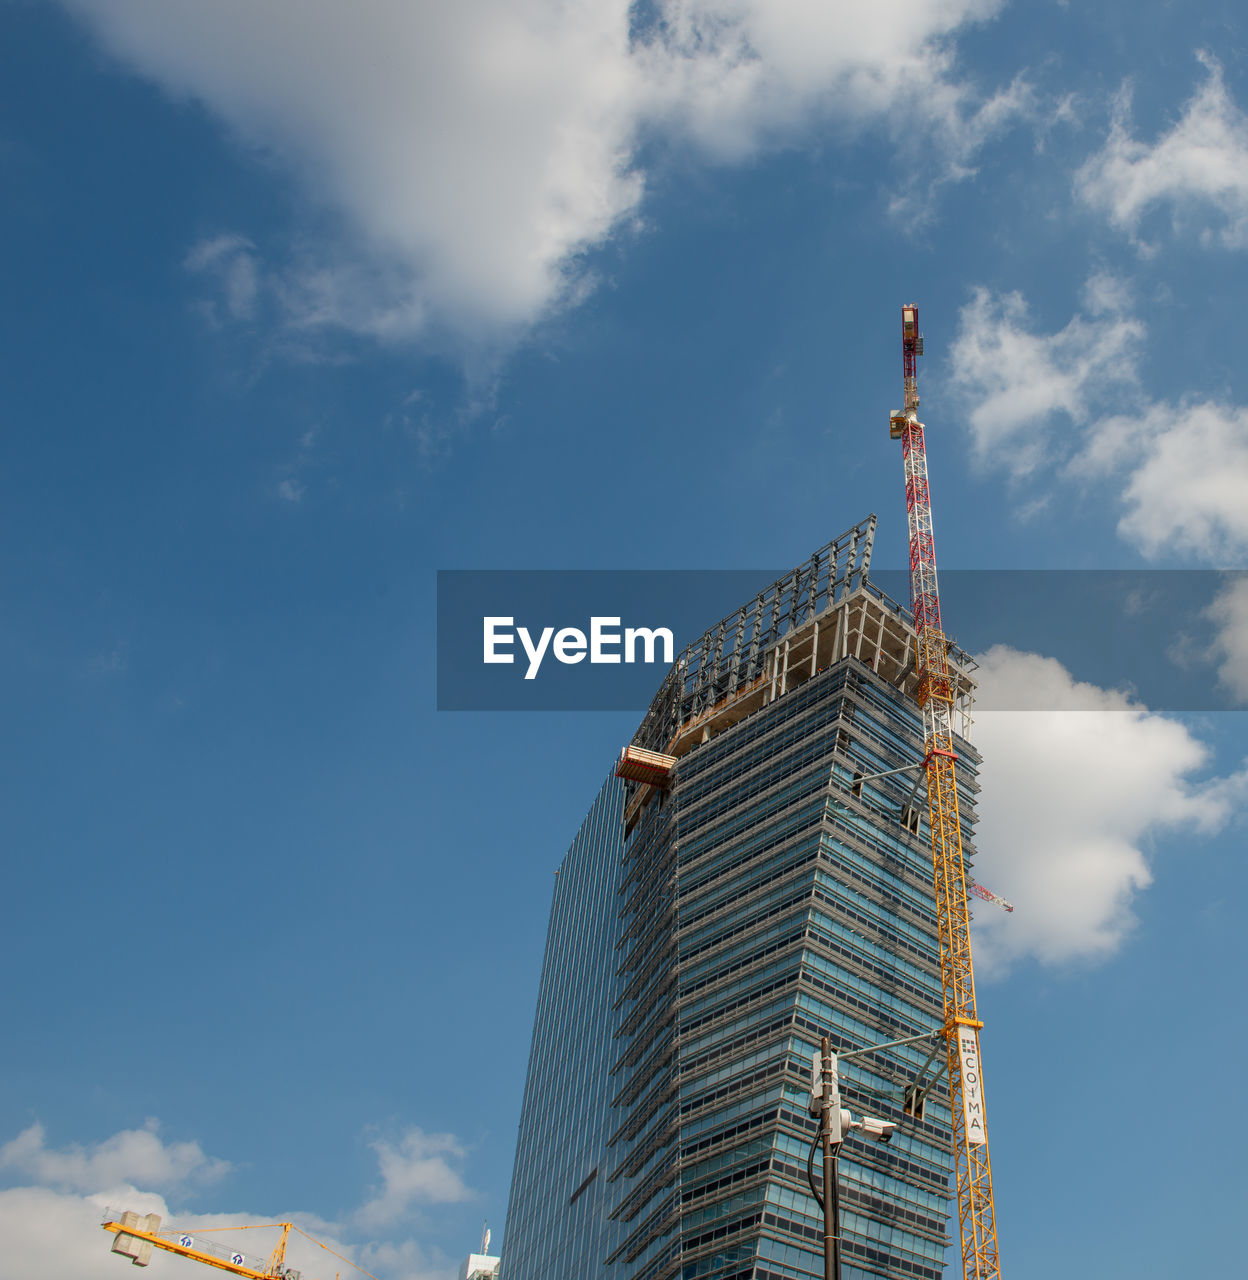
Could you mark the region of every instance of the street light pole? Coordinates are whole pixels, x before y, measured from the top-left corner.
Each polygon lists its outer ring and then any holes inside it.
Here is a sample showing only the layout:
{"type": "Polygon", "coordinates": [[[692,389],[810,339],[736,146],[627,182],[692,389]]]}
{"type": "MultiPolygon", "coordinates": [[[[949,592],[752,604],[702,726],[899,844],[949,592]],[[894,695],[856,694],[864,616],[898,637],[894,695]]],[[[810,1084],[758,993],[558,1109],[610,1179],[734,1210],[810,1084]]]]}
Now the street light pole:
{"type": "Polygon", "coordinates": [[[841,1280],[841,1246],[839,1212],[839,1152],[847,1132],[852,1130],[877,1143],[889,1143],[898,1124],[870,1115],[853,1116],[842,1107],[839,1085],[839,1060],[862,1056],[883,1049],[918,1043],[940,1034],[938,1030],[837,1055],[832,1052],[830,1037],[821,1037],[821,1050],[812,1053],[812,1072],[809,1111],[820,1120],[819,1128],[811,1142],[807,1158],[807,1174],[812,1196],[824,1212],[824,1280],[841,1280]],[[814,1156],[821,1144],[823,1155],[823,1188],[821,1197],[814,1173],[814,1156]]]}
{"type": "Polygon", "coordinates": [[[838,1081],[829,1038],[824,1036],[821,1043],[823,1096],[821,1122],[823,1145],[823,1184],[825,1280],[840,1280],[839,1200],[838,1189],[838,1157],[842,1135],[838,1081]]]}

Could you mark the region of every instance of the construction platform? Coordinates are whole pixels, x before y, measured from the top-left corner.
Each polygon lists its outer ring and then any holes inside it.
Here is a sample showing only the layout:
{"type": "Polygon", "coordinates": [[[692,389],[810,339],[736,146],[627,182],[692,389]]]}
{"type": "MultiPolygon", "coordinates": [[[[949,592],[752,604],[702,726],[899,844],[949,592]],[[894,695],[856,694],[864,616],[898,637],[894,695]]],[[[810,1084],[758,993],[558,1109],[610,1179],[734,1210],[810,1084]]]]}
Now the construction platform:
{"type": "MultiPolygon", "coordinates": [[[[656,787],[664,787],[678,758],[842,660],[855,658],[911,697],[919,684],[915,661],[916,633],[910,612],[872,583],[868,573],[876,521],[872,514],[764,589],[754,599],[715,624],[678,656],[617,768],[619,775],[640,784],[628,807],[636,814],[656,787]]],[[[974,690],[974,660],[955,643],[949,641],[948,658],[955,730],[967,736],[974,690]]]]}

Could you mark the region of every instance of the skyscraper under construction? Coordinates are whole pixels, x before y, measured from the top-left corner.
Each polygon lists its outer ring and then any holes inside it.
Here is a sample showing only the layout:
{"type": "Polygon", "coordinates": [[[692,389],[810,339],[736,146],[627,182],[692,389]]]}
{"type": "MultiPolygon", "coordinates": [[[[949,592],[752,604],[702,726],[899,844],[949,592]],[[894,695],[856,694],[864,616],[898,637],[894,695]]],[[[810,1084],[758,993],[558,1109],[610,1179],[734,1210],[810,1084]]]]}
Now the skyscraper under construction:
{"type": "MultiPolygon", "coordinates": [[[[558,869],[501,1258],[504,1280],[775,1280],[823,1275],[823,1221],[806,1175],[814,1124],[808,1112],[811,1053],[825,1034],[843,1054],[925,1035],[943,1023],[930,842],[923,788],[924,729],[916,701],[913,620],[869,578],[873,516],[843,534],[708,631],[678,657],[558,869]]],[[[842,1062],[844,1105],[900,1122],[886,1146],[848,1137],[840,1158],[843,1276],[940,1278],[950,1212],[951,1129],[947,1087],[924,1093],[943,1064],[934,1039],[863,1053],[842,1062]]],[[[969,866],[977,755],[958,737],[962,838],[969,866]]],[[[973,662],[955,645],[948,650],[955,723],[970,704],[973,662]]]]}

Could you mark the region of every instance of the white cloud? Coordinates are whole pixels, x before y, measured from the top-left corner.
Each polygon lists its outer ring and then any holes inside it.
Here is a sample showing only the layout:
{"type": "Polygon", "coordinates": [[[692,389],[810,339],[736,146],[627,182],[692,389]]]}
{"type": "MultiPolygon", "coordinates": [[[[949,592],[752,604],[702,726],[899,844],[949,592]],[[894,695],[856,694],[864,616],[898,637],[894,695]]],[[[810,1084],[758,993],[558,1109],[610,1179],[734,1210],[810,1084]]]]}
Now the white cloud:
{"type": "Polygon", "coordinates": [[[360,1223],[367,1226],[385,1225],[398,1220],[415,1204],[440,1204],[464,1201],[472,1196],[454,1165],[462,1163],[465,1153],[460,1143],[450,1134],[427,1134],[418,1128],[411,1128],[395,1145],[381,1139],[371,1144],[378,1158],[382,1187],[376,1196],[361,1207],[356,1216],[360,1223]]]}
{"type": "Polygon", "coordinates": [[[889,120],[913,138],[919,133],[942,149],[943,158],[962,157],[1024,108],[1025,90],[1020,80],[981,103],[953,79],[951,35],[970,23],[991,18],[1001,7],[1000,0],[896,0],[875,4],[855,2],[830,5],[820,0],[660,0],[661,27],[637,46],[634,57],[643,69],[643,114],[693,138],[715,155],[737,159],[769,141],[784,141],[817,118],[829,115],[847,125],[889,120]],[[910,109],[923,104],[925,115],[917,118],[910,109]]]}
{"type": "MultiPolygon", "coordinates": [[[[123,1262],[110,1254],[111,1241],[99,1225],[105,1205],[84,1197],[39,1187],[24,1187],[0,1191],[0,1233],[5,1245],[0,1251],[0,1280],[27,1280],[34,1276],[57,1276],[88,1280],[118,1280],[116,1268],[123,1262]]],[[[166,1206],[158,1197],[148,1196],[127,1206],[145,1212],[164,1212],[166,1206]]]]}
{"type": "Polygon", "coordinates": [[[1119,535],[1146,555],[1183,554],[1208,561],[1226,561],[1248,553],[1248,506],[1241,497],[1248,489],[1248,409],[1211,400],[1149,401],[1140,382],[1140,362],[1147,329],[1132,313],[1128,289],[1112,276],[1096,275],[1085,288],[1084,309],[1057,332],[1037,332],[1022,295],[977,289],[963,310],[951,354],[951,386],[964,404],[976,457],[1034,485],[1046,477],[1079,482],[1109,478],[1120,485],[1119,535]]]}
{"type": "MultiPolygon", "coordinates": [[[[249,1260],[263,1261],[277,1240],[278,1232],[219,1232],[219,1228],[290,1220],[331,1250],[390,1280],[454,1280],[453,1262],[438,1253],[428,1253],[411,1241],[379,1246],[357,1246],[340,1238],[341,1228],[311,1215],[298,1213],[275,1216],[271,1213],[200,1214],[171,1207],[162,1196],[131,1189],[114,1197],[81,1195],[39,1187],[23,1187],[0,1191],[0,1236],[5,1242],[0,1254],[0,1280],[30,1280],[31,1276],[72,1277],[76,1280],[117,1280],[126,1261],[110,1253],[113,1237],[101,1228],[105,1210],[161,1214],[163,1230],[175,1229],[193,1236],[212,1227],[212,1241],[218,1246],[241,1249],[249,1260]]],[[[287,1251],[287,1264],[309,1276],[326,1275],[326,1261],[338,1268],[317,1245],[292,1232],[287,1251]]],[[[358,1274],[343,1267],[343,1275],[358,1274]]]]}
{"type": "Polygon", "coordinates": [[[1230,581],[1218,594],[1206,612],[1218,627],[1210,656],[1217,665],[1219,679],[1237,701],[1248,703],[1248,577],[1238,576],[1230,581]]]}
{"type": "Polygon", "coordinates": [[[305,485],[296,477],[287,477],[280,480],[276,487],[277,496],[283,501],[292,504],[300,504],[305,492],[305,485]]]}
{"type": "Polygon", "coordinates": [[[192,251],[190,267],[224,274],[227,312],[250,319],[261,298],[295,326],[341,325],[386,338],[409,336],[436,321],[480,334],[522,325],[593,287],[581,256],[636,217],[646,186],[638,152],[645,138],[684,139],[703,154],[734,161],[765,145],[791,143],[807,125],[852,130],[879,123],[949,172],[963,173],[983,140],[1033,108],[1021,80],[983,100],[955,78],[952,41],[966,25],[993,17],[1002,0],[656,0],[654,20],[643,27],[630,0],[459,0],[454,4],[392,0],[271,0],[260,6],[252,0],[63,0],[116,56],[175,96],[205,104],[251,146],[295,171],[308,194],[343,217],[337,250],[296,248],[280,269],[258,271],[254,248],[241,236],[215,237],[192,251]]]}
{"type": "MultiPolygon", "coordinates": [[[[212,1227],[216,1244],[241,1249],[251,1258],[265,1257],[277,1240],[277,1232],[216,1233],[218,1228],[289,1220],[331,1251],[388,1280],[454,1280],[454,1260],[409,1238],[380,1239],[368,1244],[352,1243],[344,1226],[307,1213],[240,1212],[201,1214],[138,1185],[185,1187],[202,1178],[221,1176],[230,1166],[203,1155],[197,1143],[160,1144],[154,1128],[122,1132],[90,1148],[74,1144],[59,1150],[48,1149],[42,1127],[34,1125],[0,1148],[0,1171],[38,1184],[0,1190],[0,1280],[28,1280],[32,1276],[72,1276],[80,1280],[116,1280],[122,1261],[110,1253],[112,1237],[100,1228],[104,1210],[160,1213],[163,1229],[183,1231],[194,1236],[212,1227]]],[[[390,1212],[371,1212],[370,1235],[389,1225],[411,1201],[443,1203],[466,1198],[470,1194],[445,1161],[459,1159],[461,1147],[448,1135],[424,1135],[414,1129],[396,1147],[375,1143],[390,1212]]],[[[286,1261],[305,1275],[324,1275],[329,1268],[324,1248],[292,1232],[286,1261]]],[[[379,1205],[373,1200],[360,1216],[379,1205]]]]}
{"type": "Polygon", "coordinates": [[[1025,475],[1047,460],[1053,415],[1064,414],[1077,424],[1084,424],[1116,395],[1130,394],[1137,381],[1138,352],[1145,327],[1128,313],[1124,287],[1110,276],[1093,276],[1085,288],[1086,315],[1075,315],[1062,330],[1048,335],[1034,332],[1026,301],[1018,292],[996,294],[979,287],[960,314],[959,330],[951,351],[952,388],[969,404],[968,418],[976,454],[981,460],[1006,466],[1015,475],[1025,475]]]}
{"type": "Polygon", "coordinates": [[[427,1250],[413,1240],[408,1239],[398,1243],[387,1242],[365,1246],[357,1254],[359,1264],[370,1272],[397,1280],[450,1280],[456,1273],[448,1259],[438,1251],[427,1250]]]}
{"type": "Polygon", "coordinates": [[[188,271],[213,277],[219,285],[226,314],[232,321],[252,320],[256,312],[261,280],[254,245],[244,237],[236,235],[222,235],[208,238],[197,243],[187,255],[183,264],[188,271]]]}
{"type": "Polygon", "coordinates": [[[1248,504],[1244,497],[1248,480],[1248,408],[1207,401],[1178,404],[1155,402],[1134,414],[1103,419],[1096,424],[1095,433],[1071,469],[1086,474],[1122,471],[1127,475],[1122,497],[1126,508],[1118,526],[1119,534],[1150,557],[1169,552],[1188,554],[1216,563],[1240,558],[1248,549],[1248,504]]]}
{"type": "Polygon", "coordinates": [[[1075,190],[1086,203],[1106,215],[1111,224],[1137,241],[1141,222],[1150,211],[1164,205],[1170,208],[1173,229],[1177,234],[1194,228],[1206,244],[1216,240],[1231,248],[1248,248],[1248,118],[1227,93],[1219,63],[1209,55],[1201,55],[1209,76],[1185,106],[1179,120],[1150,145],[1133,138],[1129,127],[1129,94],[1120,95],[1105,147],[1086,162],[1076,175],[1075,190]]]}
{"type": "Polygon", "coordinates": [[[102,1142],[88,1147],[73,1145],[58,1150],[47,1146],[45,1132],[41,1124],[33,1124],[0,1149],[0,1169],[32,1178],[40,1185],[88,1193],[103,1192],[137,1183],[166,1187],[191,1181],[210,1181],[221,1177],[230,1169],[227,1162],[207,1157],[196,1142],[162,1143],[155,1123],[151,1121],[145,1129],[121,1131],[102,1142]]]}
{"type": "Polygon", "coordinates": [[[1152,712],[1122,694],[1078,681],[1056,660],[998,645],[979,658],[983,702],[1021,709],[977,713],[973,738],[983,757],[975,878],[1014,903],[1015,911],[1007,916],[989,907],[976,912],[976,947],[984,972],[999,975],[1013,962],[1028,957],[1047,964],[1093,963],[1115,953],[1134,927],[1132,900],[1152,883],[1149,852],[1155,838],[1168,832],[1212,833],[1224,826],[1248,790],[1248,772],[1201,783],[1194,778],[1208,762],[1209,751],[1182,723],[1152,712]]]}

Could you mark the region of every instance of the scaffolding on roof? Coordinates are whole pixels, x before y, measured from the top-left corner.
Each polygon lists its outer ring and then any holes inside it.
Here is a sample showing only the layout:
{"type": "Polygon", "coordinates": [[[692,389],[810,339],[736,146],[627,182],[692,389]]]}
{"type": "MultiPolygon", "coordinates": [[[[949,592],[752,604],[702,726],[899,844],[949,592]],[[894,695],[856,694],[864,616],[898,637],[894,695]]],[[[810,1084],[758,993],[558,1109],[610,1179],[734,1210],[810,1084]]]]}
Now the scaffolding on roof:
{"type": "MultiPolygon", "coordinates": [[[[870,581],[869,570],[876,520],[874,513],[822,547],[701,635],[676,658],[632,740],[632,747],[676,758],[802,683],[836,661],[851,656],[868,663],[881,676],[910,694],[915,694],[914,629],[912,614],[870,581]]],[[[955,701],[968,719],[975,661],[959,647],[951,643],[948,658],[955,685],[955,701]]]]}

